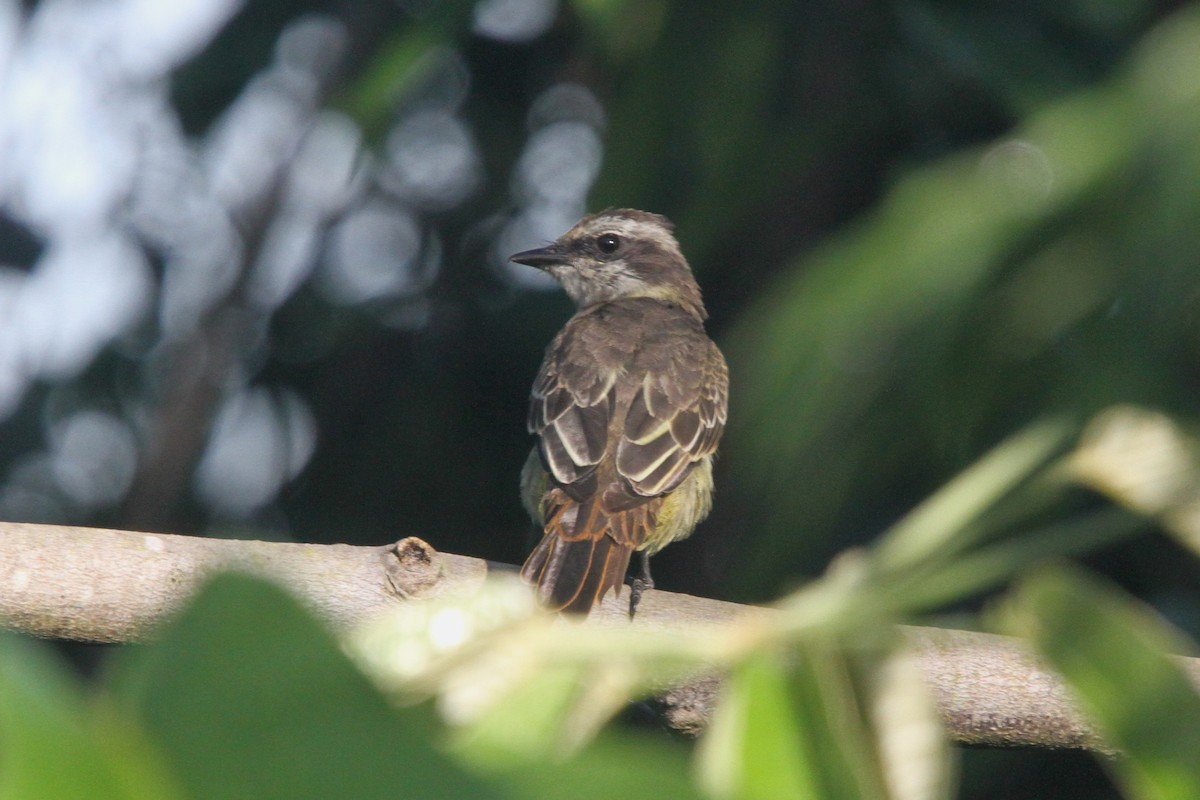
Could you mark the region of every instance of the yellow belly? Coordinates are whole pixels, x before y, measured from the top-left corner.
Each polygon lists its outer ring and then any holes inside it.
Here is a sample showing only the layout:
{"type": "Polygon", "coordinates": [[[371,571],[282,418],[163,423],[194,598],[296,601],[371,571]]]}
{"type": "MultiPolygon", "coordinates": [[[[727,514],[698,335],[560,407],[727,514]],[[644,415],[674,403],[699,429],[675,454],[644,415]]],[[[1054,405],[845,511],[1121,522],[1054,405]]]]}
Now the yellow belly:
{"type": "Polygon", "coordinates": [[[679,486],[662,497],[662,503],[657,513],[657,523],[651,534],[639,549],[653,554],[672,542],[683,539],[691,535],[698,523],[707,517],[711,510],[713,485],[712,468],[712,456],[702,458],[679,486]]]}
{"type": "MultiPolygon", "coordinates": [[[[659,506],[656,511],[656,523],[638,549],[653,554],[672,542],[686,538],[711,511],[713,483],[712,470],[712,456],[700,460],[679,486],[658,499],[659,506]]],[[[542,467],[536,447],[527,459],[521,473],[521,494],[523,507],[540,527],[546,523],[541,501],[550,485],[549,477],[542,467]]]]}

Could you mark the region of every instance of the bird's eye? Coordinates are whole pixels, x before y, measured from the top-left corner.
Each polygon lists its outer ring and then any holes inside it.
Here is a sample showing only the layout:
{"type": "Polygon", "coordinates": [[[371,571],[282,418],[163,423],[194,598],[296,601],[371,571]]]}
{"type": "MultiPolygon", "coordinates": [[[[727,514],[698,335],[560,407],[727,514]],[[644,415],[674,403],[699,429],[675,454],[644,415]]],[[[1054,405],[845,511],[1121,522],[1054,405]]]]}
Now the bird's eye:
{"type": "Polygon", "coordinates": [[[599,250],[607,255],[613,253],[620,247],[621,241],[617,235],[610,233],[597,236],[596,243],[599,250]]]}

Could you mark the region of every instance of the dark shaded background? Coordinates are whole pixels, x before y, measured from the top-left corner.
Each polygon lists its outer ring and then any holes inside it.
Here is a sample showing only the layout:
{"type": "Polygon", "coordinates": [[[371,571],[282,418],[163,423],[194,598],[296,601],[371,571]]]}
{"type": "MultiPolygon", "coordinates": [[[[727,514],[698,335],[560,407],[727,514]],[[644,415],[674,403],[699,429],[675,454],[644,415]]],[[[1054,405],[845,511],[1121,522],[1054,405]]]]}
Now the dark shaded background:
{"type": "MultiPolygon", "coordinates": [[[[717,512],[696,534],[655,561],[660,587],[743,601],[766,601],[822,570],[832,554],[870,538],[1008,434],[1050,412],[1079,420],[1113,402],[1142,402],[1196,420],[1199,94],[1185,54],[1198,42],[1194,14],[1168,18],[1178,4],[1095,0],[1062,3],[583,1],[220,3],[0,4],[0,517],[191,533],[375,544],[415,534],[448,551],[519,563],[532,537],[516,496],[516,477],[530,442],[523,428],[526,394],[545,345],[571,311],[561,292],[503,256],[557,236],[585,211],[615,205],[652,209],[674,219],[733,370],[731,424],[719,463],[717,512]]],[[[1200,630],[1195,559],[1150,535],[1093,555],[1088,562],[1154,603],[1193,634],[1200,630]]],[[[989,753],[967,759],[964,797],[1041,797],[1040,778],[1106,796],[1090,759],[989,753]]]]}

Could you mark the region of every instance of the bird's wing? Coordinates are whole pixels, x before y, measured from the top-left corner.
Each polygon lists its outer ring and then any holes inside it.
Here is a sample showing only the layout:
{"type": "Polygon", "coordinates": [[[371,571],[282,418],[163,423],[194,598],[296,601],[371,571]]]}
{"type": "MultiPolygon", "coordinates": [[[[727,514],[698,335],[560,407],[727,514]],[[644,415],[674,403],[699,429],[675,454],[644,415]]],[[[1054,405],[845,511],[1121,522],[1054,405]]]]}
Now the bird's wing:
{"type": "Polygon", "coordinates": [[[651,497],[660,495],[678,486],[696,463],[715,451],[727,420],[728,372],[724,359],[715,344],[704,337],[693,339],[686,347],[678,348],[660,368],[648,370],[627,412],[623,433],[616,450],[616,469],[637,496],[651,497]]]}
{"type": "Polygon", "coordinates": [[[618,373],[615,369],[606,369],[594,360],[561,357],[568,349],[552,345],[534,383],[529,408],[528,429],[538,436],[540,453],[545,468],[572,497],[582,501],[595,492],[594,472],[606,453],[608,431],[615,404],[614,386],[618,373]]]}

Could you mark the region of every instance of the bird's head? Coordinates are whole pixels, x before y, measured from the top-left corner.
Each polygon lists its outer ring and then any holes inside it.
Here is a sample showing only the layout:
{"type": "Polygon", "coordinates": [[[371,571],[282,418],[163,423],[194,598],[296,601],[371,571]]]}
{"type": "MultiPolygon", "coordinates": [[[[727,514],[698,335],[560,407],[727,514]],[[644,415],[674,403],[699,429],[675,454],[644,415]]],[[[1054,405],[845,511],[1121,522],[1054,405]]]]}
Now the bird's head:
{"type": "Polygon", "coordinates": [[[513,254],[509,260],[544,270],[557,279],[579,308],[619,299],[649,297],[678,304],[703,320],[706,316],[699,288],[672,232],[672,225],[665,217],[633,209],[609,209],[585,217],[556,241],[544,247],[513,254]]]}

